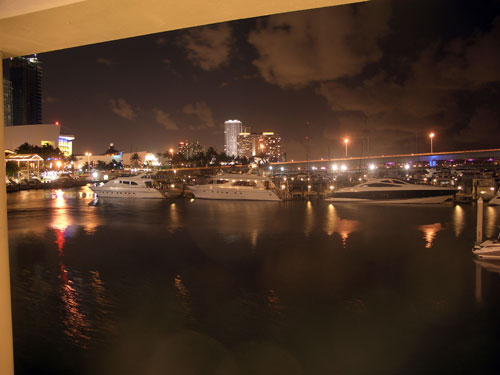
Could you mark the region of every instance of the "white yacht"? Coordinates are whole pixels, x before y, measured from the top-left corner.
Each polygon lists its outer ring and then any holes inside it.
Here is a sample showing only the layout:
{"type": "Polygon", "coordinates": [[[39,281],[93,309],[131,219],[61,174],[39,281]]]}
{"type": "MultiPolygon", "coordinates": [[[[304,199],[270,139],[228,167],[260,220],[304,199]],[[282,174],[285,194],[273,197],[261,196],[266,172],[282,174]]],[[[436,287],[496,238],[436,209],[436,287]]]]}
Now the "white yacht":
{"type": "Polygon", "coordinates": [[[271,201],[281,201],[275,191],[276,189],[273,183],[269,178],[251,174],[224,174],[213,176],[206,184],[200,185],[193,185],[188,187],[195,197],[195,198],[206,199],[233,200],[248,200],[271,201]]]}
{"type": "Polygon", "coordinates": [[[488,204],[491,205],[500,205],[500,189],[499,189],[494,197],[490,200],[488,204]]]}
{"type": "Polygon", "coordinates": [[[437,186],[412,184],[401,180],[388,178],[384,179],[373,179],[352,187],[348,187],[340,189],[334,192],[331,197],[324,200],[336,202],[365,202],[398,204],[407,203],[441,203],[452,199],[457,190],[453,188],[441,187],[437,186]]]}
{"type": "Polygon", "coordinates": [[[488,240],[484,241],[480,244],[475,246],[472,251],[474,255],[481,259],[487,259],[500,260],[500,232],[497,239],[488,240]]]}
{"type": "Polygon", "coordinates": [[[160,199],[165,199],[165,196],[160,191],[153,187],[152,180],[150,176],[144,174],[130,177],[119,177],[102,184],[95,186],[90,186],[90,188],[99,198],[137,198],[160,199]]]}

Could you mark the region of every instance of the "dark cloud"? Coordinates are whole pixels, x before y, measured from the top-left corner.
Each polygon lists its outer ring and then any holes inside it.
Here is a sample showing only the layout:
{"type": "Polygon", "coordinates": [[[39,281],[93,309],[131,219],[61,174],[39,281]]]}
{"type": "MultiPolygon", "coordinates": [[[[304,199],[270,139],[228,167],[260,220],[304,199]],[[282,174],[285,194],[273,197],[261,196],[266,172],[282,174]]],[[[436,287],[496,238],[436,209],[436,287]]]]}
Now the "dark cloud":
{"type": "Polygon", "coordinates": [[[215,128],[215,124],[212,111],[205,101],[201,101],[203,102],[199,102],[192,104],[188,104],[184,106],[183,111],[186,114],[195,116],[199,119],[200,123],[199,125],[191,127],[191,130],[198,130],[210,128],[215,128]]]}
{"type": "Polygon", "coordinates": [[[471,37],[454,39],[447,42],[437,41],[421,52],[418,58],[410,66],[410,71],[406,80],[399,84],[391,74],[382,72],[370,79],[364,80],[357,84],[348,84],[337,81],[322,82],[316,92],[325,97],[336,118],[336,124],[325,131],[326,138],[334,139],[340,134],[361,134],[369,128],[374,137],[384,139],[380,143],[380,152],[391,149],[396,152],[403,151],[402,145],[414,142],[415,134],[420,132],[422,138],[431,130],[438,131],[441,135],[441,145],[449,147],[474,139],[486,141],[485,130],[498,129],[498,99],[500,74],[498,69],[493,68],[500,65],[500,49],[497,44],[500,27],[500,18],[497,18],[488,32],[478,33],[471,37]],[[484,93],[485,87],[493,85],[493,94],[486,101],[484,93]],[[469,99],[464,102],[461,97],[469,99]]]}
{"type": "Polygon", "coordinates": [[[117,98],[119,99],[110,99],[110,102],[109,100],[111,110],[117,115],[125,119],[130,120],[134,119],[137,115],[136,111],[126,100],[122,98],[117,98]]]}
{"type": "Polygon", "coordinates": [[[215,26],[211,26],[195,28],[184,33],[179,42],[185,48],[189,60],[195,65],[206,71],[217,69],[229,62],[231,47],[234,41],[232,35],[232,30],[228,23],[223,23],[215,26]]]}
{"type": "Polygon", "coordinates": [[[113,66],[115,64],[111,59],[107,58],[100,57],[96,59],[97,63],[105,65],[109,67],[113,66]]]}
{"type": "Polygon", "coordinates": [[[377,42],[389,32],[388,21],[391,15],[389,2],[374,2],[354,7],[350,6],[334,7],[311,11],[272,16],[258,22],[258,27],[249,34],[249,41],[257,49],[259,56],[253,62],[265,80],[283,87],[295,86],[300,87],[315,81],[330,80],[346,76],[353,76],[359,74],[367,64],[378,61],[383,54],[377,42]]]}
{"type": "Polygon", "coordinates": [[[162,125],[166,130],[178,130],[179,126],[172,120],[170,114],[160,109],[156,108],[153,111],[155,118],[155,119],[157,123],[162,125]]]}

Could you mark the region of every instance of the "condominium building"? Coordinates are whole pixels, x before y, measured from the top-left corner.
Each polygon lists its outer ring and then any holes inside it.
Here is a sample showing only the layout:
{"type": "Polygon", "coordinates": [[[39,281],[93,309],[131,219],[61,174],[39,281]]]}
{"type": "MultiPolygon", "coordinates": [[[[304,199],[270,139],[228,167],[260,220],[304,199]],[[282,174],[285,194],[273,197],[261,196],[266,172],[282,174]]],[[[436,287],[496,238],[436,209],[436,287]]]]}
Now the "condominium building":
{"type": "Polygon", "coordinates": [[[12,103],[13,125],[29,125],[42,123],[42,68],[41,63],[36,56],[27,58],[23,57],[11,58],[9,61],[9,76],[12,86],[12,103]]]}
{"type": "Polygon", "coordinates": [[[238,120],[227,120],[224,124],[225,144],[224,148],[225,152],[228,156],[238,156],[238,145],[237,147],[238,136],[242,131],[242,122],[238,120]]]}
{"type": "Polygon", "coordinates": [[[238,157],[245,157],[249,158],[253,156],[263,157],[272,162],[283,161],[283,153],[281,149],[281,136],[273,132],[254,133],[246,132],[240,132],[238,136],[238,157]]]}
{"type": "Polygon", "coordinates": [[[12,85],[10,81],[6,79],[5,78],[3,84],[4,106],[4,122],[5,126],[9,126],[13,125],[12,101],[12,85]]]}

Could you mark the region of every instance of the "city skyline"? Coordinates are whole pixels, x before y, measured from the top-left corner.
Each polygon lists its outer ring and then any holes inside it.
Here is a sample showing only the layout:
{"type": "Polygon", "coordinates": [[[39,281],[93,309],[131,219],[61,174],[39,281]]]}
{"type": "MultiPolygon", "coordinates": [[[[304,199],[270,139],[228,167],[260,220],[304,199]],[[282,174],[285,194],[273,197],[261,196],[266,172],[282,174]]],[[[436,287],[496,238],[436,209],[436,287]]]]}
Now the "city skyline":
{"type": "Polygon", "coordinates": [[[111,141],[124,151],[148,150],[165,152],[181,139],[196,140],[224,151],[224,121],[233,118],[241,120],[244,127],[274,131],[282,135],[288,159],[305,159],[305,137],[309,136],[311,159],[344,155],[344,137],[350,137],[349,155],[374,154],[430,151],[429,132],[435,132],[434,151],[499,146],[490,134],[498,130],[500,116],[497,106],[500,96],[500,78],[496,68],[500,62],[500,48],[497,44],[500,28],[499,1],[488,1],[481,4],[456,4],[452,1],[422,2],[373,1],[366,3],[243,20],[40,54],[44,69],[44,123],[60,121],[64,132],[76,135],[75,153],[97,152],[111,141]]]}

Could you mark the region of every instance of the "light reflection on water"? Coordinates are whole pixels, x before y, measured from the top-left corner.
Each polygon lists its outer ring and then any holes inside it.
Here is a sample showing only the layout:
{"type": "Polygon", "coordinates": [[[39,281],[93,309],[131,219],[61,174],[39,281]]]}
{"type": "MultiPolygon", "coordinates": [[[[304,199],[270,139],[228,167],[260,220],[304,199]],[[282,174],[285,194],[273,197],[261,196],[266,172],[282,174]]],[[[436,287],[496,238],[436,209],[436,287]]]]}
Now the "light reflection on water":
{"type": "Polygon", "coordinates": [[[343,247],[345,247],[350,234],[354,232],[359,229],[360,222],[356,220],[352,220],[345,218],[343,219],[339,217],[333,204],[328,204],[328,211],[324,227],[326,232],[329,236],[334,233],[338,233],[342,240],[343,247]]]}
{"type": "MultiPolygon", "coordinates": [[[[497,286],[499,265],[482,262],[479,268],[489,270],[478,276],[470,251],[475,237],[475,212],[473,206],[386,207],[353,205],[330,205],[321,201],[284,203],[195,201],[119,202],[104,201],[101,206],[87,207],[92,197],[65,190],[63,195],[27,194],[9,195],[9,238],[11,242],[16,359],[20,369],[34,367],[49,373],[79,373],[88,361],[109,366],[94,373],[139,373],[148,366],[151,353],[169,343],[165,356],[179,348],[188,348],[193,355],[175,363],[180,371],[184,365],[198,374],[208,367],[200,358],[226,358],[242,367],[246,357],[263,363],[269,344],[257,347],[255,343],[272,343],[274,352],[287,355],[272,357],[275,364],[292,363],[305,374],[354,373],[368,372],[389,373],[425,372],[449,366],[464,351],[456,350],[449,331],[463,333],[470,356],[489,364],[495,356],[487,349],[500,346],[498,331],[478,327],[461,332],[461,321],[474,322],[480,303],[481,311],[494,312],[500,298],[497,286]],[[179,332],[190,332],[188,341],[178,342],[179,332]],[[43,362],[37,353],[40,346],[48,349],[43,362]],[[484,337],[489,347],[478,347],[476,342],[484,337]],[[248,356],[247,349],[253,345],[257,357],[248,356]],[[449,354],[438,350],[432,344],[449,348],[449,354]],[[350,251],[330,251],[348,246],[350,251]],[[108,363],[113,355],[121,360],[108,363]],[[432,247],[432,252],[420,251],[432,247]]],[[[485,207],[485,235],[496,236],[499,208],[485,207]]],[[[492,326],[489,316],[483,317],[485,327],[492,326]]]]}
{"type": "Polygon", "coordinates": [[[426,243],[425,247],[427,248],[431,248],[432,247],[435,240],[438,232],[444,229],[444,228],[441,223],[433,223],[435,224],[422,225],[418,226],[418,229],[422,232],[423,232],[426,243]]]}
{"type": "Polygon", "coordinates": [[[498,221],[497,217],[498,207],[487,206],[486,208],[485,206],[485,213],[484,220],[485,228],[484,232],[487,238],[496,237],[498,233],[499,230],[498,225],[498,221]]]}
{"type": "Polygon", "coordinates": [[[459,205],[454,206],[453,215],[453,220],[455,233],[456,237],[460,236],[465,227],[465,212],[463,208],[459,205]]]}

